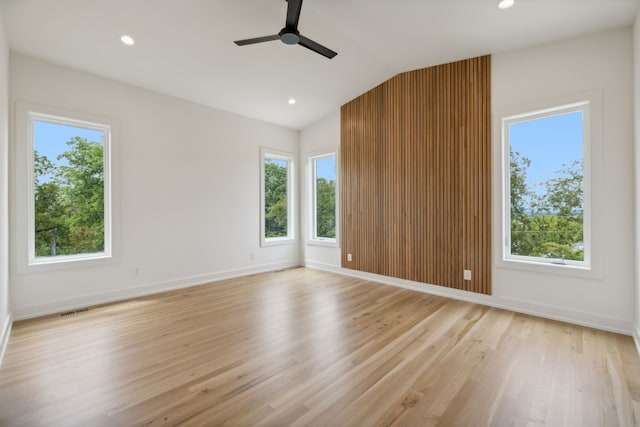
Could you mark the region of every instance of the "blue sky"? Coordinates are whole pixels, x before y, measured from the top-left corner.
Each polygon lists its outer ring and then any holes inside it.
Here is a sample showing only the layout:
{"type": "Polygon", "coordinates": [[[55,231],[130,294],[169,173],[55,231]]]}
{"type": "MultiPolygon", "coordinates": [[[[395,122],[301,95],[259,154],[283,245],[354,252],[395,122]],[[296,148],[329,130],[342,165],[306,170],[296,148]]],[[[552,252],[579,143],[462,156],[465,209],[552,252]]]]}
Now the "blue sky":
{"type": "Polygon", "coordinates": [[[509,142],[512,150],[532,161],[528,169],[527,180],[530,190],[538,192],[545,189],[534,184],[545,181],[554,176],[555,172],[563,168],[563,164],[569,165],[575,160],[583,161],[583,141],[582,112],[573,112],[535,120],[513,123],[509,125],[509,142]]]}
{"type": "Polygon", "coordinates": [[[336,158],[334,157],[319,159],[316,162],[316,178],[324,178],[328,181],[336,181],[336,158]]]}
{"type": "Polygon", "coordinates": [[[67,150],[68,145],[65,143],[75,136],[85,138],[89,141],[92,141],[104,143],[104,132],[96,130],[40,121],[34,121],[34,141],[35,149],[40,155],[44,155],[52,162],[58,164],[65,164],[67,160],[58,161],[57,156],[67,150]]]}
{"type": "MultiPolygon", "coordinates": [[[[46,156],[49,161],[57,165],[68,165],[67,159],[62,159],[58,160],[57,157],[68,149],[66,142],[77,136],[85,138],[89,141],[104,143],[104,132],[96,130],[34,120],[34,149],[41,155],[46,156]]],[[[40,182],[43,183],[50,181],[51,175],[44,175],[39,178],[40,182]]]]}

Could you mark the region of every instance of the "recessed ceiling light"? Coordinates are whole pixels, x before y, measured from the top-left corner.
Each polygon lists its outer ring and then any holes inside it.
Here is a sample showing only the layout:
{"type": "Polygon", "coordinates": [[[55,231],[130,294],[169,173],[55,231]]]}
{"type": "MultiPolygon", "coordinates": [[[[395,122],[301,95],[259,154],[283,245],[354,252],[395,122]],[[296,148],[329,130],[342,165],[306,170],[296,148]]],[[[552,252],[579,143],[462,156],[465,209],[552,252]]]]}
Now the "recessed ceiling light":
{"type": "Polygon", "coordinates": [[[131,46],[135,44],[135,42],[133,38],[131,36],[127,35],[122,35],[121,38],[122,43],[123,43],[128,46],[131,46]]]}
{"type": "Polygon", "coordinates": [[[506,9],[511,8],[514,4],[514,0],[500,0],[498,4],[498,8],[503,10],[506,9]]]}
{"type": "Polygon", "coordinates": [[[292,98],[291,97],[288,101],[288,102],[290,105],[294,105],[296,102],[296,100],[292,98]]]}

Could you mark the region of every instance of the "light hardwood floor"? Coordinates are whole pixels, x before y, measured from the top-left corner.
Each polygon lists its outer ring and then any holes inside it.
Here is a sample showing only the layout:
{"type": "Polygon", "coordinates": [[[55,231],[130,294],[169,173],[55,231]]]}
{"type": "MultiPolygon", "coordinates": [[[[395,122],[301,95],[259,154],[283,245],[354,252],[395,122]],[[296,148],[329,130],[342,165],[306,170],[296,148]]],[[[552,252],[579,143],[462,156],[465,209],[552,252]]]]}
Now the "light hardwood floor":
{"type": "Polygon", "coordinates": [[[640,361],[630,337],[514,313],[308,269],[303,268],[246,277],[107,305],[69,316],[53,316],[15,323],[0,374],[0,426],[202,425],[301,425],[360,426],[387,425],[428,426],[540,425],[600,426],[635,425],[640,419],[640,361]]]}

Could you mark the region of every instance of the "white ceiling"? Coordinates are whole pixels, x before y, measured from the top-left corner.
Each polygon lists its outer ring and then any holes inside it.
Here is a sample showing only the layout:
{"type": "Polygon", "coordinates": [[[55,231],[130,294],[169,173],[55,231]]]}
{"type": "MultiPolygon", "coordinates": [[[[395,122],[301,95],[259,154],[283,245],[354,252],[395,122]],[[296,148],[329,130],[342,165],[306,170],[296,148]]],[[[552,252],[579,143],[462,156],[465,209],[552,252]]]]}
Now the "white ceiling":
{"type": "Polygon", "coordinates": [[[299,28],[302,34],[338,52],[332,61],[299,46],[288,46],[278,41],[243,47],[235,46],[234,40],[274,34],[283,27],[287,4],[284,0],[0,0],[10,45],[12,50],[134,85],[290,128],[302,129],[353,98],[400,72],[486,54],[501,52],[576,36],[631,25],[640,0],[516,0],[514,8],[504,11],[497,9],[497,0],[304,0],[299,28]],[[136,38],[135,47],[125,47],[118,39],[124,32],[136,38]],[[286,102],[291,96],[299,100],[293,107],[286,102]]]}

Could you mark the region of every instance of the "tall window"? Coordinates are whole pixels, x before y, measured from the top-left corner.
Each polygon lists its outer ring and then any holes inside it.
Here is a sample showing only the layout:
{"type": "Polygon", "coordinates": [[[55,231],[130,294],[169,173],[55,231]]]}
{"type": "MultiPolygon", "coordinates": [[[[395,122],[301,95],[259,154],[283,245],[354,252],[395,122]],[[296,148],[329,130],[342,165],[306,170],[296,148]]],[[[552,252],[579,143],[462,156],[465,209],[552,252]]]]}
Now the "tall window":
{"type": "Polygon", "coordinates": [[[310,158],[312,179],[311,187],[312,193],[312,230],[311,239],[316,241],[336,243],[336,157],[334,152],[329,154],[323,155],[310,158]]]}
{"type": "Polygon", "coordinates": [[[294,240],[294,207],[293,192],[294,160],[292,154],[262,150],[262,241],[263,245],[283,243],[294,240]]]}
{"type": "Polygon", "coordinates": [[[29,259],[32,264],[111,256],[109,173],[109,148],[111,134],[109,126],[50,115],[28,112],[31,171],[30,226],[29,259]]]}
{"type": "Polygon", "coordinates": [[[585,101],[539,111],[507,117],[502,120],[504,148],[506,193],[505,198],[505,259],[588,267],[590,263],[590,252],[588,164],[589,130],[589,102],[585,101]]]}

